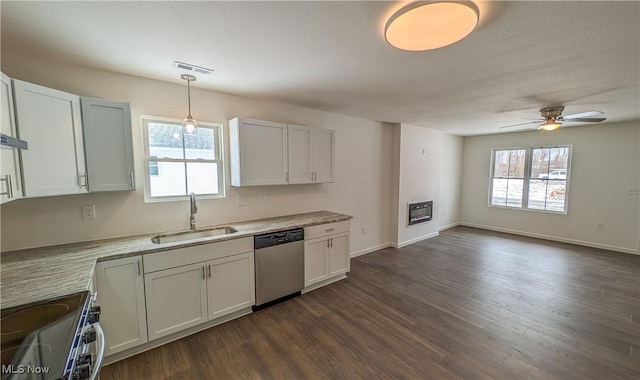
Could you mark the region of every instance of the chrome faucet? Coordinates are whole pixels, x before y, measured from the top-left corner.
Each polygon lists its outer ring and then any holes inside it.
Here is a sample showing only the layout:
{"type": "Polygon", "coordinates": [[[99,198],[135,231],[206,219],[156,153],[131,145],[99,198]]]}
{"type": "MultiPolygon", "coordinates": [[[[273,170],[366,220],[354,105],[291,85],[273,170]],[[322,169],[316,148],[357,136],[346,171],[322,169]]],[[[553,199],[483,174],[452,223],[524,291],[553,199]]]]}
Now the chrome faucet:
{"type": "Polygon", "coordinates": [[[198,210],[196,202],[196,196],[194,192],[189,193],[190,201],[190,230],[194,230],[196,229],[196,225],[195,214],[196,214],[198,210]]]}

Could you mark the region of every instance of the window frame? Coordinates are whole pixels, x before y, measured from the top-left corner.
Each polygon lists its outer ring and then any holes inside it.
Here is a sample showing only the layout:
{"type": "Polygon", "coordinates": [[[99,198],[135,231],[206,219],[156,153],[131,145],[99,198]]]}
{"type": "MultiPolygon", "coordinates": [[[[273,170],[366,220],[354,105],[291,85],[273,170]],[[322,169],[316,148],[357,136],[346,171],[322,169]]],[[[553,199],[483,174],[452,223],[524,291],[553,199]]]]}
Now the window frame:
{"type": "MultiPolygon", "coordinates": [[[[527,147],[497,148],[491,149],[489,177],[488,207],[504,209],[519,210],[565,215],[568,214],[568,204],[573,147],[571,144],[564,144],[562,145],[527,147]],[[512,151],[514,150],[525,150],[524,175],[522,189],[522,205],[519,207],[503,205],[498,205],[492,204],[494,179],[499,178],[494,176],[496,151],[512,151]],[[533,165],[533,151],[537,149],[552,149],[555,148],[568,148],[569,150],[567,159],[566,176],[565,180],[557,179],[543,179],[532,177],[533,165]],[[529,208],[529,193],[531,180],[554,180],[565,181],[565,190],[563,211],[534,208],[529,208]]],[[[556,171],[561,169],[552,169],[556,171]]]]}
{"type": "MultiPolygon", "coordinates": [[[[144,150],[144,168],[145,178],[144,201],[146,203],[177,201],[189,199],[189,195],[157,196],[151,196],[151,187],[150,183],[151,175],[149,167],[151,161],[160,162],[189,163],[214,163],[217,165],[218,181],[218,193],[214,194],[198,194],[198,199],[216,199],[225,198],[226,194],[225,171],[224,159],[225,155],[224,148],[224,129],[222,123],[198,122],[198,128],[206,128],[214,130],[214,146],[215,158],[211,160],[207,159],[167,158],[150,157],[149,134],[148,123],[156,123],[182,126],[182,120],[178,119],[146,115],[140,115],[140,122],[142,131],[144,150]]],[[[185,169],[185,181],[187,181],[187,172],[185,169]]]]}

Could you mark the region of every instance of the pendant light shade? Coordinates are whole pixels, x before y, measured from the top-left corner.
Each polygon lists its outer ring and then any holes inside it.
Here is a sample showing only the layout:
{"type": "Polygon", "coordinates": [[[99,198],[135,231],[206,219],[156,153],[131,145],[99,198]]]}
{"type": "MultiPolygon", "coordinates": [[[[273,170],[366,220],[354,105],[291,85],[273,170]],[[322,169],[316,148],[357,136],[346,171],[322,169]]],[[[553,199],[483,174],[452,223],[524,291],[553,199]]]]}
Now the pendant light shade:
{"type": "Polygon", "coordinates": [[[188,116],[182,121],[182,125],[184,129],[184,132],[188,134],[192,134],[196,131],[198,124],[197,120],[194,119],[191,114],[190,101],[190,82],[196,80],[195,76],[187,74],[182,74],[181,77],[183,80],[187,80],[188,88],[188,116]]]}
{"type": "Polygon", "coordinates": [[[415,1],[397,11],[388,21],[385,27],[385,38],[389,44],[401,50],[414,51],[422,51],[436,49],[452,44],[462,39],[474,30],[479,20],[479,9],[472,1],[415,1]]]}

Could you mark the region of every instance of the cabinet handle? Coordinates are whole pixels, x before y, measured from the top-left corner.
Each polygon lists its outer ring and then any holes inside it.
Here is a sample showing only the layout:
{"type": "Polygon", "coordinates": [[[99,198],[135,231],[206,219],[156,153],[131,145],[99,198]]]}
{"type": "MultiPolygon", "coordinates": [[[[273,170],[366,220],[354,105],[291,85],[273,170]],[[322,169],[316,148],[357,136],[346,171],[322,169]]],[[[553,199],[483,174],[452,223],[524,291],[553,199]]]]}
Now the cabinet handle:
{"type": "Polygon", "coordinates": [[[327,238],[327,248],[330,248],[330,240],[331,239],[327,238]]]}
{"type": "Polygon", "coordinates": [[[211,278],[212,276],[211,266],[209,263],[208,268],[208,278],[211,278]]]}
{"type": "Polygon", "coordinates": [[[205,266],[203,264],[202,271],[202,279],[205,280],[206,280],[205,270],[205,266]]]}
{"type": "Polygon", "coordinates": [[[286,181],[288,184],[289,180],[289,174],[287,171],[285,174],[286,181]]]}
{"type": "Polygon", "coordinates": [[[330,238],[330,246],[332,249],[333,245],[333,238],[330,238]]]}
{"type": "Polygon", "coordinates": [[[134,173],[132,170],[130,173],[130,178],[131,188],[134,188],[135,187],[134,182],[134,173]]]}
{"type": "Polygon", "coordinates": [[[4,181],[7,188],[7,191],[3,192],[0,192],[0,195],[5,195],[9,198],[11,198],[11,185],[10,174],[9,176],[8,174],[3,177],[5,178],[0,178],[0,181],[4,181]]]}
{"type": "Polygon", "coordinates": [[[141,274],[141,269],[140,260],[137,260],[137,273],[139,277],[141,274]]]}
{"type": "Polygon", "coordinates": [[[79,177],[78,182],[79,182],[78,186],[80,187],[84,187],[88,189],[87,182],[88,184],[88,178],[87,173],[81,173],[83,174],[79,174],[79,177]]]}
{"type": "Polygon", "coordinates": [[[324,232],[330,232],[335,230],[335,228],[329,228],[324,230],[326,231],[324,232]]]}

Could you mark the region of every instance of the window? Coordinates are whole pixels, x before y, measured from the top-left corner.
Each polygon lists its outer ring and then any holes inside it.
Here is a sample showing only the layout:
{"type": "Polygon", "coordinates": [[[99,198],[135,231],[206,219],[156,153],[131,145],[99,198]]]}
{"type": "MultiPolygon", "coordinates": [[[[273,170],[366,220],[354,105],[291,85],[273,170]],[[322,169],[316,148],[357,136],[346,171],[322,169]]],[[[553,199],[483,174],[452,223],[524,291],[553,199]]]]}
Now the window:
{"type": "Polygon", "coordinates": [[[222,129],[220,124],[200,122],[197,131],[193,134],[184,134],[180,120],[148,116],[142,116],[142,122],[145,146],[145,170],[146,174],[145,201],[151,201],[183,199],[192,192],[196,194],[216,198],[224,196],[224,178],[221,146],[222,136],[222,129]]]}
{"type": "Polygon", "coordinates": [[[492,156],[490,191],[489,206],[497,206],[566,213],[571,146],[557,146],[552,147],[505,149],[493,149],[492,156]]]}

